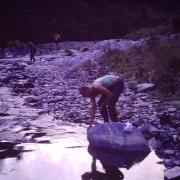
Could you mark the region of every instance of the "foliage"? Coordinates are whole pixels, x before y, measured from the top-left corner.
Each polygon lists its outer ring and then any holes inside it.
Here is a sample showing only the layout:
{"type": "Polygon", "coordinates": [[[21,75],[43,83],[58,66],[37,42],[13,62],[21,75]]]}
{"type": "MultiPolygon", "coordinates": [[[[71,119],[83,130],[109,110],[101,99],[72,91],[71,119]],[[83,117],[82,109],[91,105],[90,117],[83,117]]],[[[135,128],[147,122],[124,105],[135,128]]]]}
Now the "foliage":
{"type": "Polygon", "coordinates": [[[145,27],[138,29],[140,30],[134,31],[133,31],[127,34],[126,37],[127,38],[136,40],[141,38],[145,38],[150,37],[148,36],[152,34],[161,35],[168,35],[172,33],[172,25],[170,24],[166,24],[168,25],[160,25],[156,27],[145,27]]]}
{"type": "Polygon", "coordinates": [[[116,49],[108,48],[110,49],[105,49],[104,54],[99,62],[100,67],[100,72],[104,74],[108,72],[113,71],[119,73],[124,74],[125,77],[132,77],[134,76],[141,81],[151,82],[155,84],[159,91],[163,94],[174,94],[174,93],[178,94],[180,91],[180,51],[180,44],[172,40],[161,41],[156,38],[151,38],[148,40],[146,48],[134,48],[134,50],[128,53],[123,52],[116,49]]]}
{"type": "Polygon", "coordinates": [[[13,41],[7,41],[6,43],[6,47],[16,49],[18,49],[26,47],[26,45],[22,42],[18,41],[20,40],[15,40],[13,41]]]}

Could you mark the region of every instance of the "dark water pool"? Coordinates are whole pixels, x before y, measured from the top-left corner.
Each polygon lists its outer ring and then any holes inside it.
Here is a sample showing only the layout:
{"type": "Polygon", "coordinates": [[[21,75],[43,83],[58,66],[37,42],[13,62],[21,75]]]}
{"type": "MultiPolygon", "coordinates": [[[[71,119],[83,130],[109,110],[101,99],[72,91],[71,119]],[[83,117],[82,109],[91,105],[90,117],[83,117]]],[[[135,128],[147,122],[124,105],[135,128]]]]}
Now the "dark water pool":
{"type": "MultiPolygon", "coordinates": [[[[90,176],[92,179],[92,156],[88,153],[87,146],[88,148],[88,143],[86,139],[86,131],[78,129],[76,133],[65,133],[61,135],[57,138],[53,138],[50,144],[26,143],[17,146],[23,146],[25,150],[29,151],[22,153],[16,157],[3,159],[0,160],[0,180],[80,180],[86,175],[87,180],[90,176]]],[[[152,150],[141,162],[134,165],[128,169],[120,167],[118,168],[123,174],[125,180],[164,180],[164,172],[163,174],[164,166],[158,162],[162,161],[156,155],[152,150]]],[[[101,162],[98,159],[96,162],[96,170],[100,175],[105,176],[106,174],[101,162]]]]}

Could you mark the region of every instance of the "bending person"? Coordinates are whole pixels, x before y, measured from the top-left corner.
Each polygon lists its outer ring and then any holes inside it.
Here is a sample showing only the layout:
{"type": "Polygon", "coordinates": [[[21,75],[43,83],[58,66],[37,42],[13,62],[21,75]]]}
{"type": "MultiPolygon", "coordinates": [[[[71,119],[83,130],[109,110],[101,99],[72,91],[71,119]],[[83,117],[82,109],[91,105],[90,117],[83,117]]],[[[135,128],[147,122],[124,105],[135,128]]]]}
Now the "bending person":
{"type": "Polygon", "coordinates": [[[96,97],[100,94],[101,96],[99,102],[98,100],[98,104],[100,111],[100,112],[104,120],[104,122],[109,122],[109,117],[111,121],[116,122],[117,120],[117,114],[116,110],[115,105],[118,100],[120,95],[122,92],[124,88],[124,82],[118,77],[114,75],[106,75],[97,79],[91,84],[83,86],[79,89],[80,93],[82,96],[90,98],[91,100],[92,105],[90,113],[90,126],[88,127],[91,127],[94,119],[95,117],[95,113],[97,105],[96,104],[96,97]]]}

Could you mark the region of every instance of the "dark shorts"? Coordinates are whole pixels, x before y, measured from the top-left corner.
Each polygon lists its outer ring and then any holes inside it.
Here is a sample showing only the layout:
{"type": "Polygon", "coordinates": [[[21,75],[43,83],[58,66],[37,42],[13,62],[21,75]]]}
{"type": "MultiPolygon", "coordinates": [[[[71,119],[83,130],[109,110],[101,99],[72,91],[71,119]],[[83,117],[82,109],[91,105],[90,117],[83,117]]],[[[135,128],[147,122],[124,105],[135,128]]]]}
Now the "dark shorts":
{"type": "MultiPolygon", "coordinates": [[[[121,93],[123,92],[124,88],[124,81],[120,79],[119,78],[115,85],[107,89],[112,92],[113,96],[109,102],[108,104],[115,104],[118,100],[121,93]]],[[[104,95],[102,95],[98,103],[99,107],[100,106],[102,102],[106,99],[106,96],[104,95]]]]}

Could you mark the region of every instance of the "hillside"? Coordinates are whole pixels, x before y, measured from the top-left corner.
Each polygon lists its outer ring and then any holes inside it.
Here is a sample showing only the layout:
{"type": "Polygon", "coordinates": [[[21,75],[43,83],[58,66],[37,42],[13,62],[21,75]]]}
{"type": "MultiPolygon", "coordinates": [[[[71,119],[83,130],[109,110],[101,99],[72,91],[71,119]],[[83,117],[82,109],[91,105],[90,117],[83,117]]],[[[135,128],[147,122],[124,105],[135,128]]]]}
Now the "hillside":
{"type": "Polygon", "coordinates": [[[2,27],[1,29],[0,44],[3,45],[8,41],[15,40],[24,41],[47,42],[52,41],[54,33],[61,33],[61,40],[88,40],[118,38],[124,37],[127,33],[131,33],[142,28],[155,28],[161,26],[170,26],[170,31],[175,32],[179,32],[180,28],[179,26],[180,2],[177,0],[155,0],[151,1],[143,0],[105,0],[101,1],[89,0],[79,0],[75,1],[69,0],[63,1],[54,0],[53,2],[49,0],[15,0],[13,1],[8,0],[0,2],[0,20],[2,27]]]}

